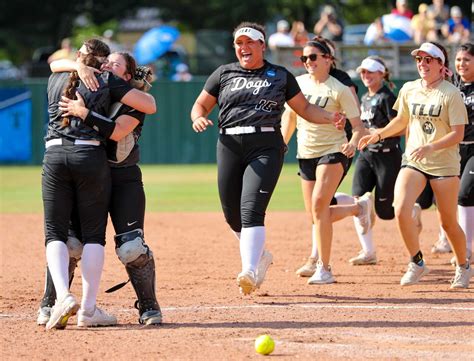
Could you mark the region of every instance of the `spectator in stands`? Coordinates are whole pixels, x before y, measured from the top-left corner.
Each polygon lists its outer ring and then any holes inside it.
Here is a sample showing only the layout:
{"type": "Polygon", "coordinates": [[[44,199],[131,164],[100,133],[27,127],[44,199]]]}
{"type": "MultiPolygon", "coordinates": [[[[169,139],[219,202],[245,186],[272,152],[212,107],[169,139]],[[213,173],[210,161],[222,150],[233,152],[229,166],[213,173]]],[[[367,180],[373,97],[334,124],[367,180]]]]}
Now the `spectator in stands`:
{"type": "Polygon", "coordinates": [[[176,66],[176,73],[172,76],[172,80],[174,81],[178,81],[185,82],[192,80],[192,76],[187,65],[183,63],[181,63],[176,66]]]}
{"type": "Polygon", "coordinates": [[[428,6],[428,11],[429,15],[435,22],[435,28],[437,33],[437,37],[442,40],[443,34],[441,33],[441,29],[444,23],[448,21],[450,14],[448,5],[444,4],[444,0],[433,0],[431,5],[428,6]]]}
{"type": "Polygon", "coordinates": [[[289,32],[290,28],[289,27],[289,23],[285,20],[281,20],[277,22],[277,32],[271,35],[268,40],[268,45],[271,50],[275,50],[278,47],[291,47],[295,45],[293,38],[289,32]]]}
{"type": "Polygon", "coordinates": [[[395,8],[392,9],[391,13],[397,15],[403,16],[409,18],[407,19],[412,19],[413,15],[413,13],[409,8],[407,2],[407,0],[396,0],[395,8]]]}
{"type": "Polygon", "coordinates": [[[443,25],[442,30],[443,35],[449,43],[455,43],[455,44],[467,42],[469,41],[470,31],[470,24],[468,19],[464,18],[460,6],[453,6],[450,12],[451,18],[443,25]]]}
{"type": "Polygon", "coordinates": [[[368,45],[379,44],[383,43],[387,40],[384,33],[382,21],[381,17],[377,17],[374,21],[368,28],[365,35],[364,40],[364,44],[368,45]]]}
{"type": "Polygon", "coordinates": [[[307,31],[303,22],[301,21],[293,21],[290,33],[292,35],[295,45],[300,46],[304,46],[309,40],[309,35],[307,31]]]}
{"type": "Polygon", "coordinates": [[[436,41],[437,37],[435,26],[435,22],[430,16],[428,9],[428,5],[425,3],[421,3],[418,8],[418,14],[414,15],[412,19],[411,24],[414,34],[414,43],[419,44],[429,41],[436,41]]]}
{"type": "Polygon", "coordinates": [[[319,21],[315,25],[313,30],[315,35],[318,35],[332,41],[342,41],[343,31],[344,30],[342,22],[338,18],[335,9],[330,5],[325,5],[322,9],[319,21]]]}
{"type": "Polygon", "coordinates": [[[57,50],[52,54],[49,56],[48,60],[48,64],[56,60],[64,59],[68,59],[75,60],[77,56],[76,57],[76,52],[72,45],[72,42],[70,38],[64,38],[61,42],[61,48],[57,50]]]}

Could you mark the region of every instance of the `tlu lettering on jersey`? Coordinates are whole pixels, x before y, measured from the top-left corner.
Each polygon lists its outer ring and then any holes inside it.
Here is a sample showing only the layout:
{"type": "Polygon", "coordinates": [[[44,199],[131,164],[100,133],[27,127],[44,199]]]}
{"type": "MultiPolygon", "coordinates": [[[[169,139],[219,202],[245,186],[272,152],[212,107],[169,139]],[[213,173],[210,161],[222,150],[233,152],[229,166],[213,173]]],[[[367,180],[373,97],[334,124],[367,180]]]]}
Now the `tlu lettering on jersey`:
{"type": "Polygon", "coordinates": [[[441,113],[442,105],[438,105],[430,104],[432,105],[424,104],[412,103],[412,115],[423,116],[439,117],[440,113],[441,113]]]}
{"type": "Polygon", "coordinates": [[[245,88],[248,89],[255,88],[253,92],[254,95],[257,95],[260,91],[261,88],[269,87],[272,85],[265,79],[266,80],[248,81],[246,78],[242,77],[238,77],[233,80],[233,85],[231,89],[229,90],[234,91],[240,90],[245,88]]]}
{"type": "Polygon", "coordinates": [[[328,97],[324,97],[318,96],[316,100],[315,104],[321,107],[321,108],[325,108],[326,104],[327,105],[329,97],[328,99],[328,97]]]}

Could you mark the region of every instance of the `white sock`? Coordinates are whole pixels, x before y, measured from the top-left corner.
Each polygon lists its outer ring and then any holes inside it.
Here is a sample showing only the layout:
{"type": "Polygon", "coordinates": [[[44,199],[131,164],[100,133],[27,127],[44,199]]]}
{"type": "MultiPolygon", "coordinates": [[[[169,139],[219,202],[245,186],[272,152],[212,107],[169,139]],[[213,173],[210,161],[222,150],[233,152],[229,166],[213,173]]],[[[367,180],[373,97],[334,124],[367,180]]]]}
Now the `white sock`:
{"type": "Polygon", "coordinates": [[[474,206],[468,207],[458,206],[458,214],[459,222],[460,226],[464,232],[466,237],[466,247],[468,252],[468,256],[470,256],[470,252],[472,252],[472,242],[474,234],[474,206]]]}
{"type": "Polygon", "coordinates": [[[104,246],[97,244],[86,244],[83,249],[81,264],[83,288],[83,294],[81,303],[81,307],[83,311],[89,314],[93,313],[95,309],[97,295],[104,263],[104,258],[105,250],[104,246]]]}
{"type": "Polygon", "coordinates": [[[232,230],[232,232],[237,239],[238,240],[240,240],[241,234],[241,232],[236,232],[232,230]]]}
{"type": "Polygon", "coordinates": [[[256,226],[258,227],[242,228],[240,238],[240,249],[242,264],[242,271],[250,270],[256,272],[261,255],[264,249],[265,241],[265,226],[256,226]]]}
{"type": "Polygon", "coordinates": [[[47,244],[46,249],[46,257],[48,266],[52,277],[56,292],[57,299],[62,299],[69,291],[69,274],[68,270],[69,266],[69,254],[67,246],[64,242],[58,241],[52,241],[47,244]]]}
{"type": "Polygon", "coordinates": [[[336,192],[334,197],[335,197],[337,201],[337,205],[349,205],[354,204],[354,198],[351,196],[344,193],[338,192],[336,192]]]}
{"type": "Polygon", "coordinates": [[[312,226],[312,248],[311,255],[310,257],[318,259],[318,252],[316,234],[316,227],[313,223],[312,226]]]}
{"type": "MultiPolygon", "coordinates": [[[[358,233],[356,227],[356,231],[358,238],[363,250],[366,254],[371,254],[375,253],[375,248],[372,235],[372,229],[370,228],[367,232],[367,233],[363,235],[358,233]]],[[[356,222],[356,217],[353,217],[354,223],[356,222]]]]}

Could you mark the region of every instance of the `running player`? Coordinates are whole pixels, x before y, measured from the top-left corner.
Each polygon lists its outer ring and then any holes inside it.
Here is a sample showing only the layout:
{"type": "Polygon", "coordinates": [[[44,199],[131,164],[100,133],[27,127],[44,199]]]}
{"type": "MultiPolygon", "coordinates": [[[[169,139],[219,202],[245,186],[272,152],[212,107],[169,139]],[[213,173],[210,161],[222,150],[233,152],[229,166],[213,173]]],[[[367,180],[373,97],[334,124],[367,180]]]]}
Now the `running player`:
{"type": "Polygon", "coordinates": [[[201,132],[214,123],[207,117],[215,106],[219,105],[219,118],[218,123],[220,135],[217,146],[218,185],[221,204],[227,222],[240,242],[242,270],[236,278],[242,294],[249,294],[261,285],[268,267],[272,261],[272,256],[268,251],[264,251],[265,241],[265,212],[279,177],[283,163],[285,147],[280,130],[281,115],[286,101],[299,114],[313,122],[328,124],[328,127],[334,127],[334,123],[342,123],[343,117],[336,113],[331,113],[307,102],[294,77],[285,68],[269,63],[264,59],[265,43],[265,34],[263,26],[255,23],[243,22],[234,29],[234,42],[235,52],[238,62],[221,66],[209,77],[202,91],[195,102],[191,112],[192,127],[197,132],[201,132]]]}
{"type": "Polygon", "coordinates": [[[298,157],[305,209],[312,219],[314,235],[313,250],[317,244],[319,258],[316,267],[316,271],[308,281],[309,284],[322,284],[335,282],[329,263],[332,239],[332,223],[348,216],[358,216],[361,222],[362,232],[366,233],[371,226],[370,215],[372,211],[371,196],[365,195],[357,200],[355,204],[331,206],[332,199],[338,186],[347,172],[349,160],[355,153],[357,143],[360,137],[365,131],[359,117],[360,113],[358,106],[349,88],[328,74],[333,64],[333,57],[330,49],[326,42],[322,40],[318,41],[314,40],[307,43],[303,50],[303,55],[301,59],[308,73],[298,77],[297,80],[304,94],[309,101],[331,111],[337,111],[345,114],[354,129],[350,141],[346,137],[345,132],[326,125],[311,124],[304,117],[296,115],[294,111],[288,109],[284,112],[282,131],[285,142],[288,142],[296,127],[298,130],[297,136],[298,144],[298,157]]]}
{"type": "Polygon", "coordinates": [[[429,42],[412,51],[421,79],[406,83],[401,89],[394,107],[399,113],[388,125],[368,136],[363,137],[359,143],[359,148],[363,149],[368,145],[377,143],[404,130],[409,126],[406,148],[402,162],[402,167],[396,181],[394,206],[395,214],[400,232],[411,258],[406,272],[399,283],[403,286],[416,284],[428,272],[419,244],[419,236],[412,215],[412,209],[417,198],[429,181],[436,197],[440,221],[453,248],[456,258],[456,272],[450,288],[467,288],[472,273],[466,253],[466,241],[465,236],[456,219],[456,207],[459,185],[460,159],[458,145],[463,138],[467,115],[460,93],[457,88],[445,80],[449,72],[447,52],[441,44],[429,42]]]}

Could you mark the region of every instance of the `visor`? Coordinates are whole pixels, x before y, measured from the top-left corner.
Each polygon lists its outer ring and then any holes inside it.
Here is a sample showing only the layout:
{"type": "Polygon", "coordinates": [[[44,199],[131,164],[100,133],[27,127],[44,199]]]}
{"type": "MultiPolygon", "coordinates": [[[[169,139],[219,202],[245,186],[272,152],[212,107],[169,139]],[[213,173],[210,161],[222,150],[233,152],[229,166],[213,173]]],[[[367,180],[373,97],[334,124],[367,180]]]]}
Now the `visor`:
{"type": "Polygon", "coordinates": [[[246,27],[238,29],[234,35],[234,41],[235,41],[241,36],[246,36],[256,41],[259,40],[265,43],[265,39],[263,33],[253,28],[247,27],[246,27]]]}
{"type": "Polygon", "coordinates": [[[364,59],[359,67],[358,66],[356,70],[359,74],[363,69],[370,71],[368,72],[375,72],[379,71],[383,73],[385,73],[386,70],[384,66],[379,62],[373,59],[368,58],[364,59]]]}
{"type": "Polygon", "coordinates": [[[431,43],[423,43],[419,48],[412,51],[410,55],[415,56],[421,51],[425,52],[435,58],[437,58],[441,59],[443,65],[444,63],[445,65],[445,57],[443,53],[440,48],[431,43]]]}

